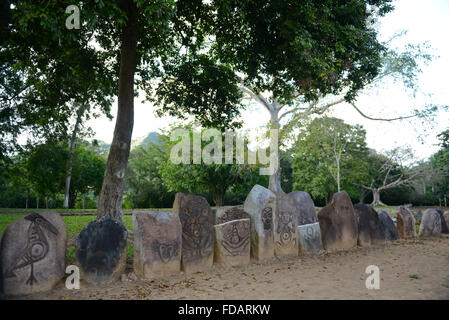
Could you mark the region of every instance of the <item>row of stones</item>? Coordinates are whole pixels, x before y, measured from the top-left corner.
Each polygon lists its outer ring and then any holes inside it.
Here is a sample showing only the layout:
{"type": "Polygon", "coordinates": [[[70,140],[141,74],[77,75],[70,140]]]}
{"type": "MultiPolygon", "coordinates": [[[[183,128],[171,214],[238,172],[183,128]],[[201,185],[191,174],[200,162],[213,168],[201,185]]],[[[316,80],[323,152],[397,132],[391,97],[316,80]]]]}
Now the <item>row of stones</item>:
{"type": "MultiPolygon", "coordinates": [[[[134,272],[142,278],[163,277],[183,270],[187,272],[201,271],[215,263],[223,265],[240,266],[249,264],[251,257],[256,260],[264,260],[274,256],[295,255],[299,253],[350,249],[357,245],[366,246],[404,238],[416,237],[414,215],[406,208],[400,206],[397,218],[397,229],[388,214],[382,211],[378,213],[370,206],[362,204],[353,205],[346,191],[335,194],[331,203],[316,214],[313,201],[307,193],[298,191],[287,194],[276,194],[256,184],[251,191],[242,207],[222,207],[213,212],[204,197],[177,193],[172,212],[134,211],[133,216],[134,240],[134,272]]],[[[31,214],[9,225],[2,236],[0,248],[0,290],[6,294],[24,294],[50,290],[64,275],[67,234],[65,225],[59,214],[45,212],[31,214]]],[[[82,273],[82,278],[92,283],[106,284],[118,278],[126,269],[126,245],[128,233],[124,225],[109,216],[87,224],[76,239],[76,257],[82,273]]],[[[444,214],[436,209],[429,209],[423,215],[419,233],[422,237],[437,236],[442,232],[448,232],[449,211],[444,214]]]]}

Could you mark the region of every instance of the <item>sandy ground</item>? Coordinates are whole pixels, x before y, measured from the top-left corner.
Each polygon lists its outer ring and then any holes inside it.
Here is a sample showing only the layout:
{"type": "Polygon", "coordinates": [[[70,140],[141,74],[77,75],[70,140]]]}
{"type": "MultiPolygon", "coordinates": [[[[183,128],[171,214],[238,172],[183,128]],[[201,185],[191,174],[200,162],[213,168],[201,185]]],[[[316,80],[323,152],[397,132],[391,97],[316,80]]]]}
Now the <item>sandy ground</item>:
{"type": "Polygon", "coordinates": [[[19,299],[234,299],[405,299],[449,299],[449,235],[442,235],[440,239],[412,240],[403,240],[383,246],[374,246],[367,248],[358,248],[348,251],[306,256],[274,258],[263,263],[253,262],[245,268],[230,268],[226,269],[214,266],[209,272],[189,274],[181,273],[167,279],[152,280],[120,281],[107,287],[94,287],[82,281],[80,290],[67,290],[62,282],[51,292],[22,297],[19,299]],[[364,271],[368,265],[377,265],[380,269],[380,290],[368,290],[365,286],[367,275],[364,271]],[[417,275],[417,279],[410,276],[417,275]]]}

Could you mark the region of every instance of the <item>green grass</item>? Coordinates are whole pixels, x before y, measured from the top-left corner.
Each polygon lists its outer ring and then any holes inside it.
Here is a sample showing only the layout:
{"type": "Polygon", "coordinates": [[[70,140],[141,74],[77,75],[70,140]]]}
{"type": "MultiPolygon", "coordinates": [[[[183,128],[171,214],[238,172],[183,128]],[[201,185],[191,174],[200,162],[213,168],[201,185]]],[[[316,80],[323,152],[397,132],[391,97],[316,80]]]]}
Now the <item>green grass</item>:
{"type": "MultiPolygon", "coordinates": [[[[67,231],[69,237],[75,234],[80,232],[88,223],[95,220],[97,216],[91,215],[85,216],[62,216],[62,218],[65,223],[67,231]]],[[[0,235],[7,226],[7,225],[25,216],[22,214],[0,214],[0,235]]],[[[69,248],[66,253],[67,263],[74,263],[76,259],[75,258],[75,248],[69,248]]],[[[133,257],[133,245],[128,243],[127,246],[127,257],[128,263],[132,263],[133,257]]],[[[128,215],[129,216],[124,216],[124,224],[128,230],[133,230],[132,221],[132,216],[128,215]]],[[[35,212],[36,210],[32,211],[35,212]]]]}
{"type": "Polygon", "coordinates": [[[412,274],[408,276],[412,279],[420,279],[420,276],[417,274],[412,274]]]}

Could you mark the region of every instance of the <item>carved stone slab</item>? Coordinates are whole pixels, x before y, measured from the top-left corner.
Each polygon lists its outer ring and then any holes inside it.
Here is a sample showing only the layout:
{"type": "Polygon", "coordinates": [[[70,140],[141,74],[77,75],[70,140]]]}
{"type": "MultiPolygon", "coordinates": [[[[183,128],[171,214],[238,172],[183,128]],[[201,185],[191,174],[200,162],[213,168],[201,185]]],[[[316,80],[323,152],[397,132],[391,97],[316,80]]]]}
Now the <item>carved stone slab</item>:
{"type": "Polygon", "coordinates": [[[354,209],[356,216],[358,224],[358,245],[363,247],[372,245],[383,244],[385,243],[385,235],[381,227],[381,223],[379,217],[377,213],[372,206],[365,204],[359,204],[354,205],[354,209]]]}
{"type": "Polygon", "coordinates": [[[303,225],[310,224],[318,222],[317,214],[316,213],[314,203],[311,197],[307,192],[301,191],[295,191],[288,194],[289,197],[293,199],[294,204],[296,208],[295,210],[298,218],[298,226],[303,225]]]}
{"type": "Polygon", "coordinates": [[[182,227],[182,254],[181,263],[182,269],[186,272],[197,272],[212,267],[213,263],[214,241],[214,218],[213,213],[206,199],[200,196],[189,194],[177,193],[174,200],[173,211],[179,215],[182,227]]]}
{"type": "Polygon", "coordinates": [[[427,209],[424,213],[422,217],[419,232],[419,237],[439,237],[442,229],[441,224],[442,226],[441,219],[439,213],[436,209],[427,209]]]}
{"type": "Polygon", "coordinates": [[[241,219],[239,220],[234,220],[217,225],[214,226],[215,232],[215,256],[214,261],[218,264],[226,266],[244,266],[249,264],[250,260],[250,219],[241,219]]]}
{"type": "Polygon", "coordinates": [[[67,233],[65,223],[57,212],[41,212],[39,213],[32,213],[25,217],[10,223],[3,232],[0,247],[0,290],[6,295],[20,295],[41,292],[50,290],[65,276],[65,264],[67,233]]]}
{"type": "Polygon", "coordinates": [[[323,248],[321,237],[320,227],[318,222],[307,224],[298,226],[298,230],[299,252],[302,253],[316,253],[324,249],[323,248]]]}
{"type": "Polygon", "coordinates": [[[273,217],[275,213],[276,202],[276,198],[275,194],[266,188],[259,185],[255,185],[248,195],[244,203],[244,211],[250,214],[251,236],[251,256],[256,260],[262,260],[272,258],[274,254],[273,225],[273,217]]]}
{"type": "Polygon", "coordinates": [[[395,241],[399,239],[399,235],[393,221],[386,211],[380,211],[378,214],[380,222],[380,226],[383,233],[386,241],[395,241]]]}
{"type": "Polygon", "coordinates": [[[139,277],[148,279],[162,277],[173,274],[179,273],[181,266],[182,225],[177,214],[170,212],[142,211],[134,211],[132,217],[134,233],[134,262],[133,260],[134,271],[139,277]]]}
{"type": "Polygon", "coordinates": [[[243,207],[239,206],[228,206],[226,207],[220,207],[216,209],[215,222],[215,224],[222,224],[231,221],[235,220],[248,219],[250,218],[250,215],[246,212],[244,211],[243,207]]]}
{"type": "Polygon", "coordinates": [[[323,245],[326,250],[347,250],[357,246],[358,232],[357,223],[352,203],[348,194],[344,191],[333,194],[334,195],[331,203],[319,211],[318,215],[323,245]]]}
{"type": "Polygon", "coordinates": [[[77,262],[81,270],[81,278],[93,284],[100,285],[106,285],[118,279],[125,270],[127,253],[126,251],[127,233],[126,227],[121,223],[109,216],[105,216],[97,220],[91,222],[85,226],[79,234],[76,240],[76,254],[77,262]]]}
{"type": "Polygon", "coordinates": [[[399,235],[401,239],[406,239],[415,238],[416,236],[415,223],[415,219],[413,215],[410,210],[402,206],[398,208],[396,224],[397,222],[397,228],[399,235]]]}
{"type": "Polygon", "coordinates": [[[281,194],[276,195],[276,212],[274,218],[274,233],[275,253],[277,256],[290,255],[298,255],[298,238],[297,234],[298,228],[298,213],[295,201],[292,196],[281,194]]]}

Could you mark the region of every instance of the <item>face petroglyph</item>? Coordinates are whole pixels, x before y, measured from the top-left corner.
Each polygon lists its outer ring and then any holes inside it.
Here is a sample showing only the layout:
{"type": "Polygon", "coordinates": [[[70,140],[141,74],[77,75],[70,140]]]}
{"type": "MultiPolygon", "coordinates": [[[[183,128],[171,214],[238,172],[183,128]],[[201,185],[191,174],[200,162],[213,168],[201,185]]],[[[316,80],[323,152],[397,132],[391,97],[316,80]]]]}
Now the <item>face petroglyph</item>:
{"type": "Polygon", "coordinates": [[[295,232],[295,225],[293,221],[294,217],[293,213],[289,211],[280,211],[278,214],[278,221],[276,231],[277,234],[279,234],[279,241],[276,242],[279,248],[286,246],[296,245],[296,237],[294,236],[295,232]]]}
{"type": "Polygon", "coordinates": [[[157,257],[164,263],[166,263],[172,260],[179,254],[179,250],[180,244],[176,241],[169,243],[164,243],[157,240],[154,240],[152,244],[153,250],[157,253],[157,257]]]}
{"type": "Polygon", "coordinates": [[[262,211],[262,220],[264,231],[268,231],[272,230],[272,222],[273,218],[272,209],[271,207],[265,207],[262,211]]]}
{"type": "Polygon", "coordinates": [[[225,226],[223,234],[223,239],[221,243],[226,250],[233,256],[240,255],[245,249],[249,245],[250,239],[250,226],[249,221],[236,221],[225,226]]]}
{"type": "Polygon", "coordinates": [[[182,234],[184,256],[188,259],[197,259],[208,255],[213,249],[213,241],[211,229],[212,225],[210,222],[209,209],[199,204],[191,199],[183,199],[181,206],[182,214],[180,215],[183,231],[183,236],[182,234]]]}

